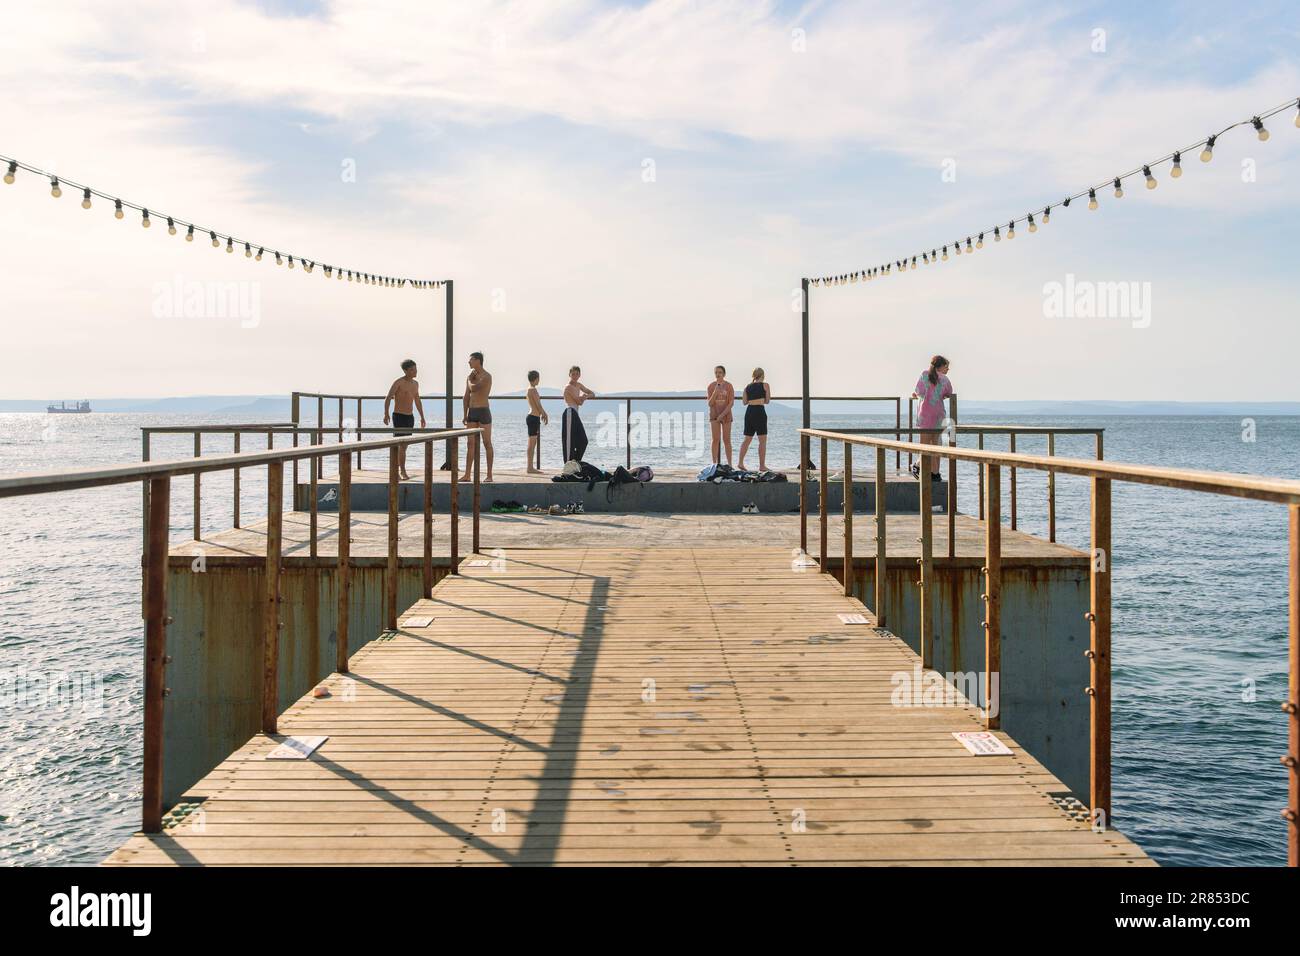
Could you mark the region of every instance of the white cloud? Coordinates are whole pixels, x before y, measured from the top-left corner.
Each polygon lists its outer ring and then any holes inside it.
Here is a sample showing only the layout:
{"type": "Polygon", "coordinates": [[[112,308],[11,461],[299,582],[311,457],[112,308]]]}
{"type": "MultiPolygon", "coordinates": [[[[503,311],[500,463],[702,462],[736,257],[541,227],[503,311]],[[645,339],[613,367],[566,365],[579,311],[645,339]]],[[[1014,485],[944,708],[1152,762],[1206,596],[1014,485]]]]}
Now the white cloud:
{"type": "MultiPolygon", "coordinates": [[[[463,347],[483,347],[501,370],[582,362],[606,388],[697,386],[715,362],[763,364],[783,389],[796,387],[798,336],[788,297],[801,272],[840,271],[920,250],[1132,165],[1300,87],[1296,63],[1281,60],[1234,84],[1149,70],[1118,34],[1104,57],[1088,51],[1088,27],[1030,3],[938,16],[892,4],[815,6],[800,16],[761,2],[656,2],[621,8],[589,2],[343,2],[314,17],[273,16],[253,5],[137,2],[129,15],[98,3],[30,5],[10,14],[0,45],[0,149],[205,222],[332,261],[401,273],[455,275],[463,347]],[[303,198],[304,183],[275,181],[303,157],[337,170],[337,142],[368,156],[360,186],[303,198]],[[962,170],[957,185],[939,186],[939,163],[952,156],[962,170]],[[556,137],[521,150],[527,122],[556,137]],[[641,182],[640,159],[657,157],[659,181],[641,182]],[[287,114],[275,138],[245,134],[287,114]],[[793,28],[806,29],[807,52],[790,48],[793,28]],[[494,289],[506,290],[507,311],[491,310],[494,289]]],[[[183,244],[64,198],[57,209],[38,184],[0,188],[0,255],[7,265],[5,392],[14,396],[364,388],[386,380],[393,354],[420,351],[428,380],[441,339],[436,295],[341,288],[183,244]],[[178,275],[261,282],[266,317],[258,329],[161,326],[144,315],[153,283],[178,275]]],[[[1207,168],[1189,158],[1187,176],[1107,207],[1096,222],[1060,221],[1061,236],[985,260],[885,291],[855,288],[817,295],[816,343],[854,343],[859,352],[819,351],[814,380],[836,390],[904,390],[918,360],[938,348],[958,352],[979,393],[1003,398],[1011,371],[1024,394],[1098,395],[1098,387],[1144,388],[1145,346],[1024,322],[1046,268],[1113,269],[1116,247],[1133,250],[1139,270],[1167,270],[1147,249],[1170,242],[1159,224],[1195,208],[1231,223],[1297,204],[1300,194],[1285,171],[1298,157],[1286,114],[1265,148],[1242,135],[1207,168]],[[1110,371],[1034,359],[1040,353],[1108,358],[1110,371]],[[1243,188],[1236,163],[1256,152],[1261,182],[1243,188]]],[[[1195,260],[1168,278],[1191,326],[1198,322],[1195,260]]],[[[1199,347],[1170,323],[1148,337],[1176,358],[1199,347]]],[[[1260,284],[1226,276],[1223,295],[1258,295],[1260,284]]],[[[1233,364],[1236,387],[1261,380],[1233,364]]]]}

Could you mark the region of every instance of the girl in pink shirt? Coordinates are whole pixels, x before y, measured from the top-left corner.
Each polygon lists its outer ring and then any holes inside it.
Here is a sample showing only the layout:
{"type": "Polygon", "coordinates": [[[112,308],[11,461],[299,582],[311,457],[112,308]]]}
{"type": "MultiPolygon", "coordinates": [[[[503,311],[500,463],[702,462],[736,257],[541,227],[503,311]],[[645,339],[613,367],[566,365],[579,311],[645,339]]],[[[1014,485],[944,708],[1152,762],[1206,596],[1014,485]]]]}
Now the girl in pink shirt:
{"type": "MultiPolygon", "coordinates": [[[[946,418],[945,400],[955,394],[947,375],[951,365],[943,355],[935,355],[931,360],[929,368],[922,373],[911,397],[919,400],[917,427],[924,429],[941,428],[946,418]]],[[[940,444],[941,434],[932,432],[920,434],[920,441],[925,444],[940,444]]],[[[931,480],[939,480],[940,460],[939,456],[930,456],[931,480]]],[[[913,465],[913,472],[919,478],[919,465],[913,465]]]]}

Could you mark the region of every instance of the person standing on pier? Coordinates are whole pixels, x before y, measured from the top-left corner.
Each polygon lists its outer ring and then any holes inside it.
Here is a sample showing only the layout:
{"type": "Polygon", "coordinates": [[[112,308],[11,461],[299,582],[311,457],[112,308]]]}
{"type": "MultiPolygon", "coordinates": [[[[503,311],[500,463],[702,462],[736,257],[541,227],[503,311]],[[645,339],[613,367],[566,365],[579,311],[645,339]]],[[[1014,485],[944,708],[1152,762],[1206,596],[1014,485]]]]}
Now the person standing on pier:
{"type": "MultiPolygon", "coordinates": [[[[486,481],[490,483],[493,479],[493,453],[490,401],[492,377],[483,367],[483,353],[472,352],[468,361],[470,369],[463,398],[463,426],[481,428],[486,464],[486,481]]],[[[464,473],[459,480],[468,482],[477,451],[478,437],[470,440],[464,473]]]]}
{"type": "Polygon", "coordinates": [[[715,381],[708,386],[707,397],[712,438],[712,460],[716,464],[721,462],[720,453],[724,444],[727,462],[730,467],[732,458],[731,437],[731,428],[733,420],[734,387],[725,379],[726,371],[724,366],[715,366],[715,381]]]}
{"type": "MultiPolygon", "coordinates": [[[[385,399],[383,421],[384,425],[394,427],[394,436],[409,435],[414,427],[415,420],[413,412],[418,410],[420,418],[420,428],[426,428],[426,423],[416,379],[417,363],[412,359],[406,359],[400,365],[404,375],[395,381],[390,388],[385,399]],[[394,407],[390,422],[390,403],[394,407]]],[[[409,481],[406,465],[407,445],[402,445],[400,449],[400,479],[409,481]]]]}
{"type": "MultiPolygon", "coordinates": [[[[944,401],[955,394],[947,375],[950,368],[950,362],[941,355],[934,355],[931,360],[929,368],[920,375],[911,398],[920,400],[916,427],[923,429],[940,429],[946,420],[944,401]]],[[[929,456],[930,479],[937,482],[940,478],[940,456],[929,456]]],[[[942,436],[939,432],[932,431],[920,434],[921,443],[939,445],[942,436]]],[[[912,465],[913,474],[920,480],[920,462],[912,465]]]]}
{"type": "Polygon", "coordinates": [[[580,382],[581,368],[575,365],[569,371],[569,381],[564,390],[565,408],[562,417],[562,445],[564,462],[581,461],[588,445],[588,439],[578,411],[580,407],[586,400],[595,398],[597,394],[580,382]]]}
{"type": "Polygon", "coordinates": [[[538,388],[540,376],[538,370],[528,371],[529,386],[526,393],[530,413],[526,417],[526,426],[528,438],[527,447],[527,474],[541,474],[540,428],[544,424],[549,424],[549,418],[541,403],[538,388]]]}
{"type": "Polygon", "coordinates": [[[753,370],[751,383],[746,386],[742,400],[745,407],[744,428],[744,438],[740,447],[737,466],[741,471],[745,470],[745,456],[753,438],[758,436],[759,471],[766,471],[767,417],[766,406],[770,401],[770,386],[766,383],[764,370],[760,367],[753,370]]]}

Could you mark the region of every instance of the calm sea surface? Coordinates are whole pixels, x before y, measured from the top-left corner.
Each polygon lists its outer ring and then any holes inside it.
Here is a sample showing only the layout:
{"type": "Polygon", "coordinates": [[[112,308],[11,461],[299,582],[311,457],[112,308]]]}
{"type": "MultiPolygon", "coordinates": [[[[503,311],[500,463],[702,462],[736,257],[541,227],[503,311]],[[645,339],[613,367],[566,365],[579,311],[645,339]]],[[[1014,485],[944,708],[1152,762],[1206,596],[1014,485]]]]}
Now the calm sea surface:
{"type": "MultiPolygon", "coordinates": [[[[1286,745],[1281,704],[1286,688],[1286,515],[1283,507],[1120,484],[1114,488],[1114,822],[1164,865],[1284,864],[1285,772],[1278,760],[1286,745]]],[[[131,486],[0,501],[0,864],[94,864],[138,826],[141,755],[140,488],[131,486]]],[[[1259,417],[1253,441],[1244,441],[1241,418],[1023,418],[1016,423],[1104,427],[1107,459],[1290,477],[1300,475],[1300,417],[1259,417]]],[[[0,474],[138,461],[141,425],[217,423],[222,417],[97,414],[86,416],[0,415],[0,474]]],[[[1087,545],[1087,482],[1063,476],[1058,479],[1058,538],[1067,545],[1087,545]]],[[[1046,477],[1022,472],[1019,487],[1020,530],[1046,535],[1046,477]]],[[[497,410],[498,461],[521,466],[524,436],[516,402],[497,410]]],[[[204,531],[229,527],[229,476],[204,479],[204,531]]],[[[793,420],[773,422],[769,466],[789,466],[797,462],[793,420]]],[[[191,484],[177,481],[172,496],[173,537],[189,533],[191,484]]],[[[264,509],[264,477],[253,471],[243,477],[244,516],[251,519],[264,509]]],[[[633,455],[638,464],[699,464],[682,449],[655,449],[633,455]]],[[[153,459],[192,455],[192,438],[155,438],[153,459]]],[[[863,428],[886,423],[880,418],[825,416],[813,424],[863,428]]],[[[1057,454],[1091,456],[1092,438],[1061,437],[1057,454]]],[[[558,415],[544,436],[546,465],[559,460],[558,415]]],[[[586,458],[611,468],[622,460],[622,450],[593,447],[586,458]]],[[[962,475],[961,511],[974,512],[974,474],[962,475]]],[[[1044,451],[1046,439],[1023,439],[1018,451],[1044,451]]],[[[225,437],[205,443],[205,451],[229,451],[225,437]]]]}

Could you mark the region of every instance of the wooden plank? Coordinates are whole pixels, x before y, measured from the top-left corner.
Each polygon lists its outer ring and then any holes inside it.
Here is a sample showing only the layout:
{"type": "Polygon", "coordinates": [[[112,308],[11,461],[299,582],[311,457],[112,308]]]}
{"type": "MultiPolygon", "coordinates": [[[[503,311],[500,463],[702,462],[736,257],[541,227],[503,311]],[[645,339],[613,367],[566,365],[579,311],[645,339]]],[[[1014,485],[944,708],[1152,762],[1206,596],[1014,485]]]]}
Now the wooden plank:
{"type": "Polygon", "coordinates": [[[1054,865],[1150,865],[1140,849],[1114,830],[1099,833],[1051,798],[1065,787],[1013,739],[996,731],[1012,752],[1007,757],[971,757],[951,733],[982,728],[981,712],[955,690],[944,706],[899,706],[893,678],[920,665],[917,656],[892,633],[841,624],[838,613],[870,613],[827,575],[794,572],[786,548],[751,549],[743,566],[719,549],[670,548],[507,550],[502,563],[464,567],[401,615],[394,636],[370,643],[352,658],[350,672],[327,678],[328,697],[304,696],[279,717],[282,734],[329,736],[308,761],[266,761],[277,739],[259,734],[191,788],[181,801],[202,810],[202,817],[168,815],[163,834],[137,834],[106,862],[113,865],[1054,865]],[[410,626],[414,617],[432,617],[429,626],[410,626]]]}

